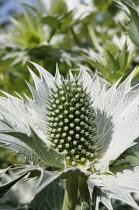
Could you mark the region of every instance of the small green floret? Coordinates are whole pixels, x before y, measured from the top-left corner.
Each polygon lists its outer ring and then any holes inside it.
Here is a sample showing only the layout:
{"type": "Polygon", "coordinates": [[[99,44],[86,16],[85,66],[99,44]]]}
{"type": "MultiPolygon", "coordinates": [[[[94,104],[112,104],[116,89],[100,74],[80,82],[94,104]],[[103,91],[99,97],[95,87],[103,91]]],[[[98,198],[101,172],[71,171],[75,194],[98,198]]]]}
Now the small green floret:
{"type": "Polygon", "coordinates": [[[65,154],[67,163],[74,166],[78,164],[85,164],[89,159],[89,161],[93,160],[97,153],[98,149],[96,145],[96,130],[95,111],[91,103],[90,99],[90,95],[84,90],[83,86],[76,81],[67,80],[63,80],[62,84],[58,86],[53,90],[49,98],[48,107],[48,115],[47,113],[48,120],[48,135],[49,139],[52,143],[53,147],[59,152],[64,152],[65,154]]]}
{"type": "Polygon", "coordinates": [[[61,0],[56,0],[53,4],[51,9],[51,13],[54,15],[60,15],[67,11],[67,6],[65,1],[61,0]]]}

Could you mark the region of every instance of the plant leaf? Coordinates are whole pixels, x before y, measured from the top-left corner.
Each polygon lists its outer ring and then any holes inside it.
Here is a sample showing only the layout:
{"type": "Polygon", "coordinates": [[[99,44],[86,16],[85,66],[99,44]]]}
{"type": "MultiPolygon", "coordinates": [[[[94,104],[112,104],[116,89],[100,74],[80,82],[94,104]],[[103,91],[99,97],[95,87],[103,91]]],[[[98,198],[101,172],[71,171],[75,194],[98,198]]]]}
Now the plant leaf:
{"type": "Polygon", "coordinates": [[[112,2],[112,0],[94,0],[95,7],[96,6],[97,6],[99,10],[105,10],[109,7],[112,2]]]}
{"type": "Polygon", "coordinates": [[[38,70],[42,78],[37,77],[30,69],[30,72],[34,81],[36,89],[29,85],[29,87],[32,93],[33,100],[27,97],[28,101],[23,100],[23,98],[19,96],[21,99],[14,97],[7,93],[3,93],[9,98],[1,97],[0,100],[0,107],[1,111],[0,120],[1,118],[0,127],[1,134],[0,136],[1,142],[4,143],[4,147],[12,149],[19,152],[21,155],[26,156],[27,154],[27,160],[40,163],[46,166],[51,165],[55,165],[59,167],[64,167],[64,161],[63,154],[60,154],[51,147],[49,142],[46,137],[46,117],[47,111],[46,109],[49,92],[49,88],[51,88],[54,84],[54,77],[50,73],[46,72],[43,68],[36,64],[34,64],[38,70]]]}
{"type": "Polygon", "coordinates": [[[90,177],[87,182],[91,197],[96,198],[94,199],[96,206],[96,210],[98,210],[99,204],[101,201],[109,210],[113,210],[111,203],[111,200],[112,198],[120,200],[128,204],[134,208],[137,209],[139,209],[139,207],[135,202],[132,197],[130,193],[135,192],[139,193],[139,168],[138,166],[131,170],[125,170],[121,173],[118,172],[116,175],[105,174],[95,175],[90,176],[90,177]]]}
{"type": "Polygon", "coordinates": [[[10,167],[5,168],[7,169],[0,169],[0,176],[8,170],[9,170],[10,167]]]}
{"type": "Polygon", "coordinates": [[[44,23],[50,26],[51,26],[52,30],[59,30],[60,25],[60,21],[57,17],[53,16],[46,16],[42,17],[42,23],[44,23]]]}
{"type": "Polygon", "coordinates": [[[57,210],[61,210],[62,208],[63,199],[64,193],[64,189],[63,182],[60,180],[56,180],[53,182],[48,186],[38,193],[29,205],[30,206],[34,209],[37,210],[41,210],[39,209],[46,210],[50,210],[54,209],[57,210]]]}
{"type": "Polygon", "coordinates": [[[28,174],[26,173],[23,174],[19,176],[19,177],[8,183],[1,186],[0,187],[0,199],[8,192],[10,188],[25,176],[28,174]]]}
{"type": "Polygon", "coordinates": [[[127,47],[127,43],[125,42],[124,46],[121,52],[118,57],[119,62],[120,66],[120,70],[118,71],[123,72],[126,70],[126,69],[128,65],[129,59],[128,61],[129,57],[129,53],[127,47]]]}
{"type": "Polygon", "coordinates": [[[117,73],[120,67],[119,64],[118,60],[108,51],[107,52],[107,57],[106,55],[107,65],[107,69],[109,72],[113,71],[111,72],[117,73]]]}
{"type": "Polygon", "coordinates": [[[139,15],[137,10],[136,7],[132,1],[128,0],[129,1],[123,0],[121,2],[126,5],[130,12],[130,16],[128,12],[126,12],[128,11],[124,9],[125,8],[120,6],[121,8],[122,9],[125,11],[130,19],[130,23],[129,23],[127,31],[128,31],[128,34],[133,43],[138,47],[139,47],[139,20],[138,22],[139,18],[139,15]]]}
{"type": "Polygon", "coordinates": [[[119,81],[112,86],[112,87],[105,91],[105,86],[100,93],[99,97],[99,101],[97,101],[98,113],[98,132],[99,138],[98,144],[105,145],[103,153],[102,159],[99,159],[100,165],[103,167],[109,165],[110,161],[117,159],[123,152],[132,146],[136,144],[134,141],[139,135],[138,130],[139,132],[139,117],[138,119],[139,114],[138,103],[139,97],[138,93],[139,89],[139,84],[131,88],[131,81],[133,77],[135,71],[133,71],[129,77],[119,86],[118,85],[119,81]],[[120,139],[120,144],[119,142],[120,139]]]}
{"type": "Polygon", "coordinates": [[[64,170],[60,172],[44,171],[43,178],[42,177],[42,182],[38,188],[37,189],[37,194],[41,192],[44,188],[57,179],[64,179],[78,176],[84,177],[86,180],[87,178],[90,174],[90,172],[80,170],[79,168],[73,167],[74,168],[69,168],[64,170]]]}
{"type": "Polygon", "coordinates": [[[48,165],[58,166],[60,167],[64,167],[64,160],[63,155],[62,155],[58,153],[50,146],[44,143],[46,142],[42,141],[40,137],[34,132],[32,128],[30,128],[31,133],[28,135],[25,133],[18,132],[13,130],[4,132],[5,131],[1,131],[1,133],[9,135],[14,137],[22,141],[23,142],[32,149],[34,153],[48,165]]]}

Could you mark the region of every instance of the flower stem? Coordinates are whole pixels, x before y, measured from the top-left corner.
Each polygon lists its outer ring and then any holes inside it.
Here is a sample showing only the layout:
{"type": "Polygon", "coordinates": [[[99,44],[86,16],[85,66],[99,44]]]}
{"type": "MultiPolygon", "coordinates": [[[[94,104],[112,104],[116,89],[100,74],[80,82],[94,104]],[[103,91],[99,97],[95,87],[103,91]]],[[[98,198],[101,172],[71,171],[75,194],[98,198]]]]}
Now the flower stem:
{"type": "Polygon", "coordinates": [[[62,210],[75,210],[77,200],[78,194],[78,178],[76,177],[72,177],[74,178],[67,178],[66,181],[66,186],[65,193],[64,197],[63,206],[62,210]]]}
{"type": "Polygon", "coordinates": [[[49,37],[47,41],[48,43],[52,40],[51,39],[55,32],[55,30],[52,30],[49,37]]]}
{"type": "Polygon", "coordinates": [[[75,42],[79,47],[80,45],[80,44],[79,40],[76,35],[73,29],[74,28],[71,28],[71,32],[75,42]]]}

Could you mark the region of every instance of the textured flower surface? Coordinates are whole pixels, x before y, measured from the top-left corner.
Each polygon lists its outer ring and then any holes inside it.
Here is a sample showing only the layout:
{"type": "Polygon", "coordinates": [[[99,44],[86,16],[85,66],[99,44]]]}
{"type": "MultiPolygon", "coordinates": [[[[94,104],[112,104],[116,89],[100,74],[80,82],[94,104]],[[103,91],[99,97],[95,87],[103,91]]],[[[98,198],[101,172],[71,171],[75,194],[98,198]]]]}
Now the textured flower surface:
{"type": "Polygon", "coordinates": [[[26,101],[20,96],[16,97],[12,96],[7,93],[3,93],[8,97],[0,97],[0,141],[2,146],[14,150],[27,159],[25,160],[32,164],[21,171],[25,174],[30,171],[36,170],[40,170],[45,178],[36,191],[39,192],[50,183],[56,179],[60,178],[64,179],[68,177],[79,177],[79,188],[81,197],[85,200],[90,200],[84,196],[84,187],[86,188],[95,205],[96,210],[99,209],[99,203],[102,202],[109,210],[113,209],[111,202],[112,197],[123,201],[137,209],[139,208],[130,194],[132,192],[139,192],[139,167],[129,168],[121,170],[118,167],[113,169],[112,164],[126,151],[130,148],[135,149],[137,142],[134,141],[139,137],[139,85],[132,87],[130,85],[134,72],[119,86],[119,81],[107,90],[106,86],[99,83],[97,75],[92,78],[87,72],[85,67],[81,67],[78,76],[73,76],[70,70],[66,78],[61,77],[57,66],[55,78],[38,64],[32,63],[37,69],[40,75],[40,78],[35,75],[33,71],[29,69],[35,84],[35,90],[31,85],[27,83],[31,91],[33,98],[26,97],[26,101]],[[56,166],[61,170],[50,172],[45,169],[49,166],[56,166]]]}

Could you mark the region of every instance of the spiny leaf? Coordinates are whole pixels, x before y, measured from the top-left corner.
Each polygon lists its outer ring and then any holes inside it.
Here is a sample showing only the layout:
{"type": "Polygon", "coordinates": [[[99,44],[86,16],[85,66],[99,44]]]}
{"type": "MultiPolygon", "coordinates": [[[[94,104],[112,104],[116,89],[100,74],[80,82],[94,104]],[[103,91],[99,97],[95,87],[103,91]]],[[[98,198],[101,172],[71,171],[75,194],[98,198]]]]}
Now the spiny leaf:
{"type": "Polygon", "coordinates": [[[127,14],[130,19],[130,24],[129,22],[128,28],[127,30],[130,38],[134,44],[138,47],[139,47],[139,16],[138,11],[137,11],[135,6],[134,3],[129,0],[128,1],[122,0],[122,3],[126,5],[130,12],[130,16],[129,14],[125,9],[124,10],[122,6],[121,9],[123,9],[127,14]]]}
{"type": "Polygon", "coordinates": [[[109,210],[113,210],[111,203],[111,200],[112,198],[117,199],[123,201],[131,206],[136,209],[139,209],[138,205],[135,202],[132,197],[130,193],[134,192],[138,192],[139,194],[139,167],[135,167],[134,170],[125,170],[121,173],[118,173],[115,175],[106,174],[94,175],[88,179],[88,186],[90,190],[90,194],[92,197],[92,193],[96,204],[96,210],[98,210],[99,203],[102,202],[109,210]],[[96,186],[96,188],[93,187],[96,186]],[[92,186],[91,188],[89,187],[92,186]]]}
{"type": "Polygon", "coordinates": [[[121,52],[118,57],[119,62],[120,66],[120,71],[123,72],[124,72],[128,64],[128,61],[129,53],[127,49],[127,43],[125,42],[124,46],[121,52]]]}
{"type": "Polygon", "coordinates": [[[78,168],[74,167],[73,168],[69,168],[64,170],[60,172],[44,171],[43,178],[42,177],[42,182],[38,188],[37,190],[37,194],[39,193],[47,186],[57,179],[64,179],[74,177],[80,176],[86,178],[87,180],[87,178],[90,174],[91,173],[87,171],[83,171],[78,168]]]}
{"type": "Polygon", "coordinates": [[[19,155],[24,158],[26,162],[32,163],[36,165],[45,166],[46,168],[46,163],[40,159],[38,155],[37,154],[33,152],[33,150],[26,145],[22,143],[22,142],[17,139],[13,138],[14,137],[4,135],[0,135],[0,142],[1,140],[0,145],[1,147],[9,149],[14,151],[19,155]]]}
{"type": "Polygon", "coordinates": [[[119,69],[120,67],[117,59],[115,58],[114,57],[108,50],[107,52],[107,58],[106,56],[107,62],[107,67],[108,71],[115,72],[116,73],[119,69]]]}
{"type": "Polygon", "coordinates": [[[14,137],[22,141],[23,142],[33,150],[40,158],[41,159],[46,162],[46,164],[55,166],[64,167],[63,159],[63,155],[62,155],[58,153],[51,147],[44,143],[38,135],[30,128],[31,132],[30,135],[28,135],[25,133],[17,132],[13,130],[14,131],[6,131],[8,132],[1,131],[1,133],[9,135],[14,137]]]}
{"type": "Polygon", "coordinates": [[[10,167],[9,167],[5,169],[0,169],[0,176],[8,170],[9,170],[10,167]]]}
{"type": "Polygon", "coordinates": [[[8,183],[1,186],[0,187],[0,199],[8,192],[10,188],[25,176],[28,174],[26,173],[23,174],[19,176],[19,177],[8,183]]]}

